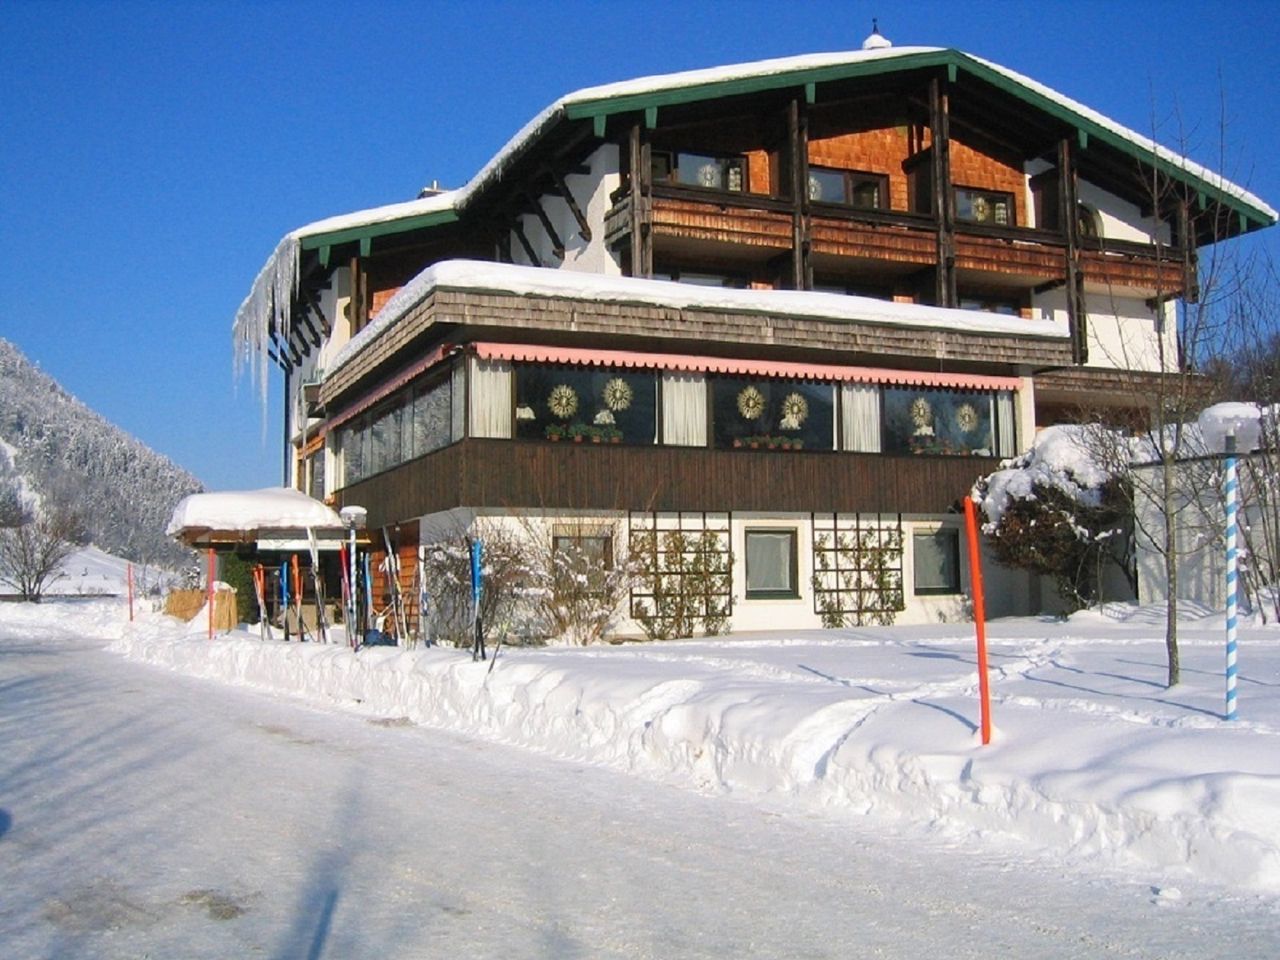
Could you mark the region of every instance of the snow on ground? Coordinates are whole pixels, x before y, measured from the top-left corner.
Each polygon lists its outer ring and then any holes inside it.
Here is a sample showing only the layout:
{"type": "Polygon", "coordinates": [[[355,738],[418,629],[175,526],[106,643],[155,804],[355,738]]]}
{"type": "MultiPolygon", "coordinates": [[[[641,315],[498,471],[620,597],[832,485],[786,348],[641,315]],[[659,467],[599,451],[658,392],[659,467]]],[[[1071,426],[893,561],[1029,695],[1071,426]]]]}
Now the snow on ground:
{"type": "Polygon", "coordinates": [[[1035,619],[999,621],[989,627],[996,735],[985,748],[977,735],[977,678],[971,625],[758,634],[657,644],[503,649],[496,663],[472,663],[468,652],[438,648],[409,650],[263,641],[244,631],[207,641],[200,617],[188,627],[159,616],[109,630],[118,653],[193,675],[491,739],[690,788],[809,809],[865,814],[949,840],[994,845],[1013,843],[1028,854],[1152,878],[1163,888],[1198,880],[1270,896],[1280,889],[1280,635],[1273,626],[1241,631],[1240,720],[1229,724],[1218,718],[1222,705],[1222,617],[1198,610],[1182,627],[1183,684],[1166,690],[1162,611],[1117,607],[1060,622],[1035,619]]]}

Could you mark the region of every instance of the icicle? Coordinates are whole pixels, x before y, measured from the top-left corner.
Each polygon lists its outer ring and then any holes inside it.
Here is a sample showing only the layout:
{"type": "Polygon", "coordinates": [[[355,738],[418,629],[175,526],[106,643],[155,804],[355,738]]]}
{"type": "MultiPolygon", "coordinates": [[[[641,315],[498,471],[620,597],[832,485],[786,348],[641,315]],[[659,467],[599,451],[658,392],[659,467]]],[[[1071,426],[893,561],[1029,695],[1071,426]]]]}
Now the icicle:
{"type": "Polygon", "coordinates": [[[238,309],[233,325],[233,367],[237,380],[247,367],[259,390],[260,399],[265,415],[268,387],[268,350],[273,332],[286,339],[289,330],[291,306],[299,284],[300,241],[295,234],[289,234],[282,239],[256,277],[249,293],[238,309]]]}

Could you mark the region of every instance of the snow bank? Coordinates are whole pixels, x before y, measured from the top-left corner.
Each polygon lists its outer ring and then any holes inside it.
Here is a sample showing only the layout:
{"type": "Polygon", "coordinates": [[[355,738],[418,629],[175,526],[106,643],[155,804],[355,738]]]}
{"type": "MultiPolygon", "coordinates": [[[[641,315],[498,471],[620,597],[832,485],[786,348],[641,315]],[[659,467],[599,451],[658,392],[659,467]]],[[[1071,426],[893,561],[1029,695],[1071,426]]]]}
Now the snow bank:
{"type": "Polygon", "coordinates": [[[1183,652],[1184,687],[1163,689],[1163,639],[1148,618],[1092,614],[1064,624],[1022,621],[992,625],[996,741],[982,748],[976,734],[976,676],[971,638],[963,628],[898,628],[592,648],[505,649],[494,667],[452,649],[369,648],[355,653],[344,646],[263,642],[242,632],[208,641],[158,617],[129,628],[112,649],[137,659],[202,677],[492,739],[696,788],[868,814],[975,843],[1017,840],[1043,853],[1172,879],[1196,876],[1239,887],[1280,893],[1280,751],[1275,749],[1280,727],[1280,652],[1261,630],[1242,641],[1242,722],[1219,721],[1221,616],[1186,625],[1183,652]]]}

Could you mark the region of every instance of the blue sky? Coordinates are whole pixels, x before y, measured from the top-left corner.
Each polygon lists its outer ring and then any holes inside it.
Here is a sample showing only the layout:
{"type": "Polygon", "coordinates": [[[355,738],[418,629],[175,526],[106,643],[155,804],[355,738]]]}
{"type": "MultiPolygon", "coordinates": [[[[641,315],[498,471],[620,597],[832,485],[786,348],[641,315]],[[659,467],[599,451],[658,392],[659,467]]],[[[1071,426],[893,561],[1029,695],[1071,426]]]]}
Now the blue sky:
{"type": "Polygon", "coordinates": [[[230,323],[255,274],[284,232],[321,217],[412,198],[426,182],[459,187],[532,116],[560,95],[582,87],[656,73],[825,50],[857,49],[877,15],[882,32],[896,43],[957,47],[1020,71],[1223,172],[1280,208],[1280,31],[1273,2],[913,2],[596,2],[338,3],[322,2],[7,2],[0,13],[0,322],[0,332],[89,406],[196,474],[212,489],[251,488],[281,482],[279,409],[262,416],[253,383],[232,376],[230,323]]]}

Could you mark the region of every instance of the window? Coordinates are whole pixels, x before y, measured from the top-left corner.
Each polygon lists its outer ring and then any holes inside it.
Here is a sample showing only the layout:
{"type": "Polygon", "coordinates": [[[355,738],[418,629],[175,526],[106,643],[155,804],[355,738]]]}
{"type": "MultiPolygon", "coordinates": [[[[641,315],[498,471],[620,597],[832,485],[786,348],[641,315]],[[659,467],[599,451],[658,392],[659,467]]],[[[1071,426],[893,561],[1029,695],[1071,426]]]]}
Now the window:
{"type": "Polygon", "coordinates": [[[993,421],[994,393],[920,388],[886,388],[883,393],[884,425],[881,448],[887,453],[994,456],[993,421]]]}
{"type": "Polygon", "coordinates": [[[1005,226],[1015,225],[1013,194],[961,187],[955,187],[956,216],[958,220],[986,224],[1005,226]]]}
{"type": "Polygon", "coordinates": [[[724,156],[694,153],[653,151],[651,155],[651,174],[654,182],[665,182],[729,192],[745,192],[747,188],[747,159],[740,156],[724,156]]]}
{"type": "Polygon", "coordinates": [[[809,169],[809,199],[818,202],[844,204],[859,209],[888,209],[888,179],[886,175],[847,170],[812,166],[809,169]]]}
{"type": "Polygon", "coordinates": [[[582,564],[593,570],[608,570],[613,568],[613,556],[612,537],[608,535],[578,535],[553,535],[553,552],[558,559],[563,559],[573,564],[582,564]]]}
{"type": "Polygon", "coordinates": [[[833,448],[834,416],[834,388],[832,384],[801,381],[729,378],[712,379],[713,441],[715,446],[763,449],[788,449],[829,450],[833,448]]]}
{"type": "Polygon", "coordinates": [[[656,438],[657,396],[657,377],[655,373],[603,368],[569,367],[546,364],[521,364],[515,364],[515,436],[519,439],[544,439],[559,441],[653,444],[656,438]]]}
{"type": "Polygon", "coordinates": [[[797,549],[797,538],[795,529],[747,529],[745,534],[746,580],[746,595],[748,599],[798,598],[797,549]]]}
{"type": "Polygon", "coordinates": [[[930,531],[913,533],[913,557],[914,591],[915,595],[932,595],[955,594],[960,593],[959,531],[954,528],[945,527],[930,531]]]}

